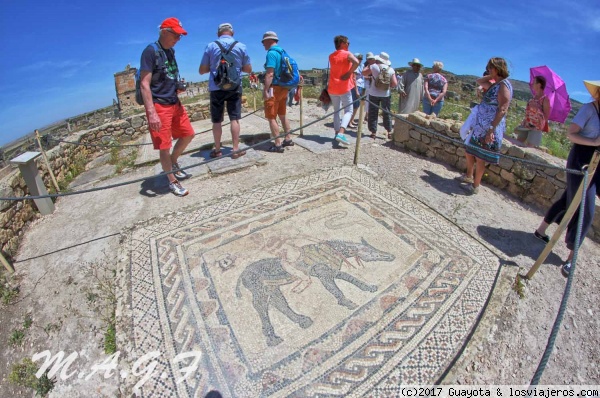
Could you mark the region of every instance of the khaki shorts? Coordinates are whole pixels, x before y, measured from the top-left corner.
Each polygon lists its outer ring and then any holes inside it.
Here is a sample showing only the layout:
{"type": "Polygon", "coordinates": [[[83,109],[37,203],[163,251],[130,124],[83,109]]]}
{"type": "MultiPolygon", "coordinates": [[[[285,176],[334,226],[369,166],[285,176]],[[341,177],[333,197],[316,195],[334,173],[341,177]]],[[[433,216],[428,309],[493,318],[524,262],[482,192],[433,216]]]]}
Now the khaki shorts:
{"type": "Polygon", "coordinates": [[[536,147],[540,146],[542,140],[542,136],[543,132],[538,130],[521,127],[516,128],[517,135],[517,139],[522,142],[530,146],[536,147]]]}

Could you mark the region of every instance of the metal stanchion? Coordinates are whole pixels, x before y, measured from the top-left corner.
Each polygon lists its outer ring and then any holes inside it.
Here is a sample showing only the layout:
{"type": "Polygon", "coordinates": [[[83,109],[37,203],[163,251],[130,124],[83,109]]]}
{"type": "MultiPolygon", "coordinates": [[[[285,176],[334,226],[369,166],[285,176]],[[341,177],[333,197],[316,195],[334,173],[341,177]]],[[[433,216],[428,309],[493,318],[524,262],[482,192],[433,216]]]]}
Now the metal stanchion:
{"type": "Polygon", "coordinates": [[[359,152],[361,137],[362,136],[363,122],[364,112],[365,100],[361,100],[360,102],[359,111],[359,119],[357,135],[356,140],[356,146],[354,160],[354,166],[358,165],[359,152]]]}

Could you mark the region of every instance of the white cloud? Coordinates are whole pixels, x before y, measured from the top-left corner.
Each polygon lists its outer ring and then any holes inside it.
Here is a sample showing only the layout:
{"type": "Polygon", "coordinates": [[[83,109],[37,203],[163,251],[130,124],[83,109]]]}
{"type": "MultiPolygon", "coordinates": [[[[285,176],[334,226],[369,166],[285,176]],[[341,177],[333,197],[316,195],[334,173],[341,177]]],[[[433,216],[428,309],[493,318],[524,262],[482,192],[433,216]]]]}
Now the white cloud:
{"type": "Polygon", "coordinates": [[[69,70],[82,68],[92,63],[92,61],[79,61],[68,60],[64,61],[57,62],[53,61],[43,61],[25,66],[21,67],[20,69],[25,71],[29,71],[43,69],[50,69],[69,70]]]}

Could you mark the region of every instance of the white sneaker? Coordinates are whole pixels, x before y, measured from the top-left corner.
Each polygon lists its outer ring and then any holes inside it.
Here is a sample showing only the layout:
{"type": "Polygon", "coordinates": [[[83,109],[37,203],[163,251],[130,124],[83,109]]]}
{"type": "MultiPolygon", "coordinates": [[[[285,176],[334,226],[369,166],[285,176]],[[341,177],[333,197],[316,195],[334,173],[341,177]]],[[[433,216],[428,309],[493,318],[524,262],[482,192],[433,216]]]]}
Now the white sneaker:
{"type": "Polygon", "coordinates": [[[461,189],[462,188],[469,194],[478,194],[479,192],[479,187],[480,186],[476,187],[471,183],[466,185],[461,185],[461,189]]]}
{"type": "Polygon", "coordinates": [[[191,175],[181,169],[180,165],[176,162],[172,164],[172,171],[174,171],[176,172],[172,174],[179,180],[182,180],[191,177],[191,175]]]}
{"type": "Polygon", "coordinates": [[[189,194],[189,191],[181,185],[179,181],[169,182],[169,187],[172,193],[176,195],[177,196],[185,196],[189,194]]]}

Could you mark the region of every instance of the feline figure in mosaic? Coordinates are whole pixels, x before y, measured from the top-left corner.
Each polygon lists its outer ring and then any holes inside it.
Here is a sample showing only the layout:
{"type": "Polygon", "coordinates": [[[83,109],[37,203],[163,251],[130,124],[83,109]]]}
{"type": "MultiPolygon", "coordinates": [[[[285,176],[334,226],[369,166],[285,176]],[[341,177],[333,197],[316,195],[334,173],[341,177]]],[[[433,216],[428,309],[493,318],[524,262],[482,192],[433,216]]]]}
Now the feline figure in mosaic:
{"type": "MultiPolygon", "coordinates": [[[[375,292],[379,287],[368,284],[341,270],[343,263],[350,264],[346,259],[355,258],[358,264],[362,266],[362,262],[385,261],[391,262],[395,259],[395,255],[376,249],[361,238],[361,243],[337,240],[332,240],[300,246],[301,256],[293,266],[311,277],[316,277],[326,289],[330,293],[337,299],[338,304],[353,310],[358,306],[346,297],[336,284],[336,279],[344,280],[364,291],[375,292]]],[[[273,306],[289,319],[303,328],[309,328],[313,322],[311,318],[297,313],[293,310],[280,290],[280,286],[295,282],[297,278],[284,269],[280,258],[266,258],[255,262],[247,266],[240,276],[236,286],[236,297],[241,298],[240,283],[252,293],[252,303],[260,318],[263,332],[269,346],[275,346],[283,341],[275,332],[269,317],[269,307],[273,306]]]]}

